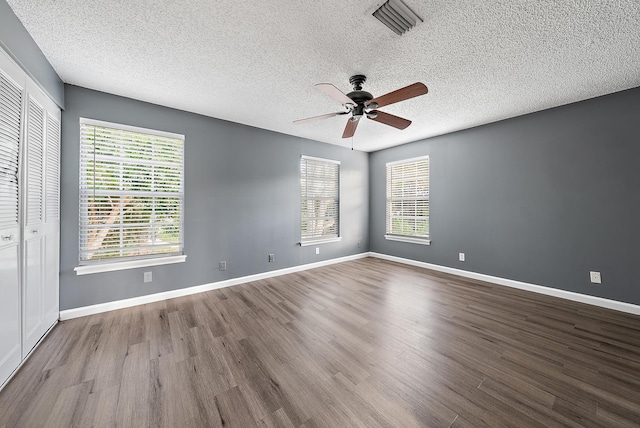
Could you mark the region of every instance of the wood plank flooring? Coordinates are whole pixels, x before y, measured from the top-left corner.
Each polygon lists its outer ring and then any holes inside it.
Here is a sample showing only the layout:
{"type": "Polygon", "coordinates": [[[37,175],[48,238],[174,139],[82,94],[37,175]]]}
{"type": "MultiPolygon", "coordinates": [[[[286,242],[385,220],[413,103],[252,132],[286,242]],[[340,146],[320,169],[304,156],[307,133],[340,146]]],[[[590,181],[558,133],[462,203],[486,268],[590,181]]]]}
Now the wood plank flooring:
{"type": "Polygon", "coordinates": [[[59,323],[0,395],[0,427],[332,427],[580,427],[640,427],[640,317],[374,259],[367,258],[195,295],[59,323]]]}

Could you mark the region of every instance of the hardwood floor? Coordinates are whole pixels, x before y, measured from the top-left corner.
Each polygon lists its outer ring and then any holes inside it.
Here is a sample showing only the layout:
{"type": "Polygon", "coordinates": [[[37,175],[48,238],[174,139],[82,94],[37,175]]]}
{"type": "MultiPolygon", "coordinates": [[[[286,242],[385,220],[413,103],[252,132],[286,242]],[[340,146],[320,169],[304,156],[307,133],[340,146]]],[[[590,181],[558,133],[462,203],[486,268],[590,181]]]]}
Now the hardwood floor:
{"type": "Polygon", "coordinates": [[[368,258],[181,298],[62,322],[54,329],[0,395],[0,427],[120,426],[125,427],[463,427],[640,426],[640,317],[489,284],[472,281],[381,260],[368,258]]]}

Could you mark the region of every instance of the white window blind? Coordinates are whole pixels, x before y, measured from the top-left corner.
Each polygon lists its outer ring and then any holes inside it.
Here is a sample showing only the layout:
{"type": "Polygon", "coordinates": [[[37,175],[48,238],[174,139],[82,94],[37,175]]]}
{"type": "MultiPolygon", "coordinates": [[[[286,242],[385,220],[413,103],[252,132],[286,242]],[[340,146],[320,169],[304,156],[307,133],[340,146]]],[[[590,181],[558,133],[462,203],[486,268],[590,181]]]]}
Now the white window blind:
{"type": "Polygon", "coordinates": [[[183,166],[184,136],[84,119],[80,119],[80,140],[81,144],[80,163],[80,264],[89,264],[98,261],[117,261],[183,254],[183,166]]]}
{"type": "Polygon", "coordinates": [[[301,243],[335,239],[339,237],[339,185],[340,163],[337,161],[301,156],[301,243]]]}
{"type": "Polygon", "coordinates": [[[22,89],[0,70],[0,228],[18,225],[18,217],[19,213],[18,206],[19,201],[18,196],[19,151],[21,123],[22,95],[22,89]]]}
{"type": "Polygon", "coordinates": [[[386,233],[388,238],[399,237],[411,237],[427,241],[429,237],[429,156],[389,163],[386,166],[386,198],[387,202],[386,211],[386,233]]]}

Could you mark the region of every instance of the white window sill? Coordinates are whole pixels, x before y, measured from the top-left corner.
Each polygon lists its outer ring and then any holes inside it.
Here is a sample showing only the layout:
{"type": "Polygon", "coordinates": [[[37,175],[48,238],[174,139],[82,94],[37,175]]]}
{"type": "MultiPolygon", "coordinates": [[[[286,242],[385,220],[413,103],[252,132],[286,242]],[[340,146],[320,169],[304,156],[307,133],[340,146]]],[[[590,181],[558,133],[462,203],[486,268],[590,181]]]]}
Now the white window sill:
{"type": "Polygon", "coordinates": [[[77,275],[82,275],[121,270],[169,264],[185,262],[186,260],[186,255],[180,255],[176,256],[171,256],[137,260],[125,261],[113,263],[109,263],[89,265],[79,266],[73,269],[77,275]]]}
{"type": "Polygon", "coordinates": [[[334,238],[329,238],[310,240],[303,241],[298,244],[302,247],[333,242],[337,242],[342,240],[342,237],[332,237],[334,238]]]}
{"type": "Polygon", "coordinates": [[[431,243],[430,239],[426,238],[421,238],[408,236],[394,235],[384,235],[384,238],[388,240],[403,242],[418,244],[423,245],[430,245],[431,243]]]}

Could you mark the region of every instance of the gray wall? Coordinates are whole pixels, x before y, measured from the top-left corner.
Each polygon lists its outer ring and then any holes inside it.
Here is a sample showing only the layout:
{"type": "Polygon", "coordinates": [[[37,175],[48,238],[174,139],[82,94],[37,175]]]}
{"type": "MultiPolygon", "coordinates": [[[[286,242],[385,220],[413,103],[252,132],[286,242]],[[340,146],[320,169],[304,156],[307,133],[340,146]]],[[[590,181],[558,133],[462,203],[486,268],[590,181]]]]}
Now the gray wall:
{"type": "Polygon", "coordinates": [[[60,306],[62,310],[192,286],[360,253],[368,250],[368,154],[344,148],[254,128],[73,86],[65,85],[66,106],[62,119],[60,306]],[[72,270],[78,265],[78,199],[79,117],[88,118],[166,131],[185,135],[185,263],[80,276],[72,270]],[[302,154],[341,161],[341,221],[342,241],[319,245],[321,254],[315,255],[315,247],[301,247],[297,245],[300,239],[300,158],[302,154]],[[153,283],[143,283],[143,271],[153,271],[153,283]],[[227,272],[218,271],[219,260],[227,260],[227,272]],[[268,263],[268,253],[275,253],[275,263],[268,263]]]}
{"type": "Polygon", "coordinates": [[[640,229],[640,88],[610,95],[376,152],[370,155],[370,251],[631,303],[640,304],[640,282],[638,278],[640,229]],[[385,240],[385,163],[426,154],[430,155],[431,247],[385,240]],[[589,284],[589,270],[602,272],[603,285],[589,284]],[[458,262],[458,252],[466,253],[466,262],[458,262]]]}
{"type": "Polygon", "coordinates": [[[24,69],[41,87],[58,106],[64,108],[64,86],[62,82],[55,71],[32,38],[28,33],[5,0],[0,0],[0,43],[24,69]]]}
{"type": "Polygon", "coordinates": [[[59,105],[68,108],[63,114],[60,308],[67,309],[206,283],[348,255],[368,250],[640,305],[640,287],[634,273],[640,239],[640,88],[373,153],[364,153],[191,114],[63,84],[5,0],[0,0],[0,42],[59,105]],[[185,243],[187,263],[83,276],[74,275],[78,251],[78,120],[80,116],[185,134],[185,243]],[[431,247],[383,240],[385,222],[385,163],[426,154],[431,155],[431,247]],[[301,154],[337,159],[342,162],[341,213],[343,242],[322,245],[319,257],[312,247],[299,247],[299,158],[301,154]],[[588,270],[602,271],[603,286],[588,283],[588,270]],[[155,281],[144,285],[141,272],[152,269],[155,281]],[[226,273],[216,270],[219,259],[229,262],[226,273]],[[457,262],[457,252],[466,252],[467,262],[457,262]],[[267,263],[267,253],[276,253],[276,263],[267,263]],[[262,216],[252,213],[255,206],[263,209],[262,216]]]}

